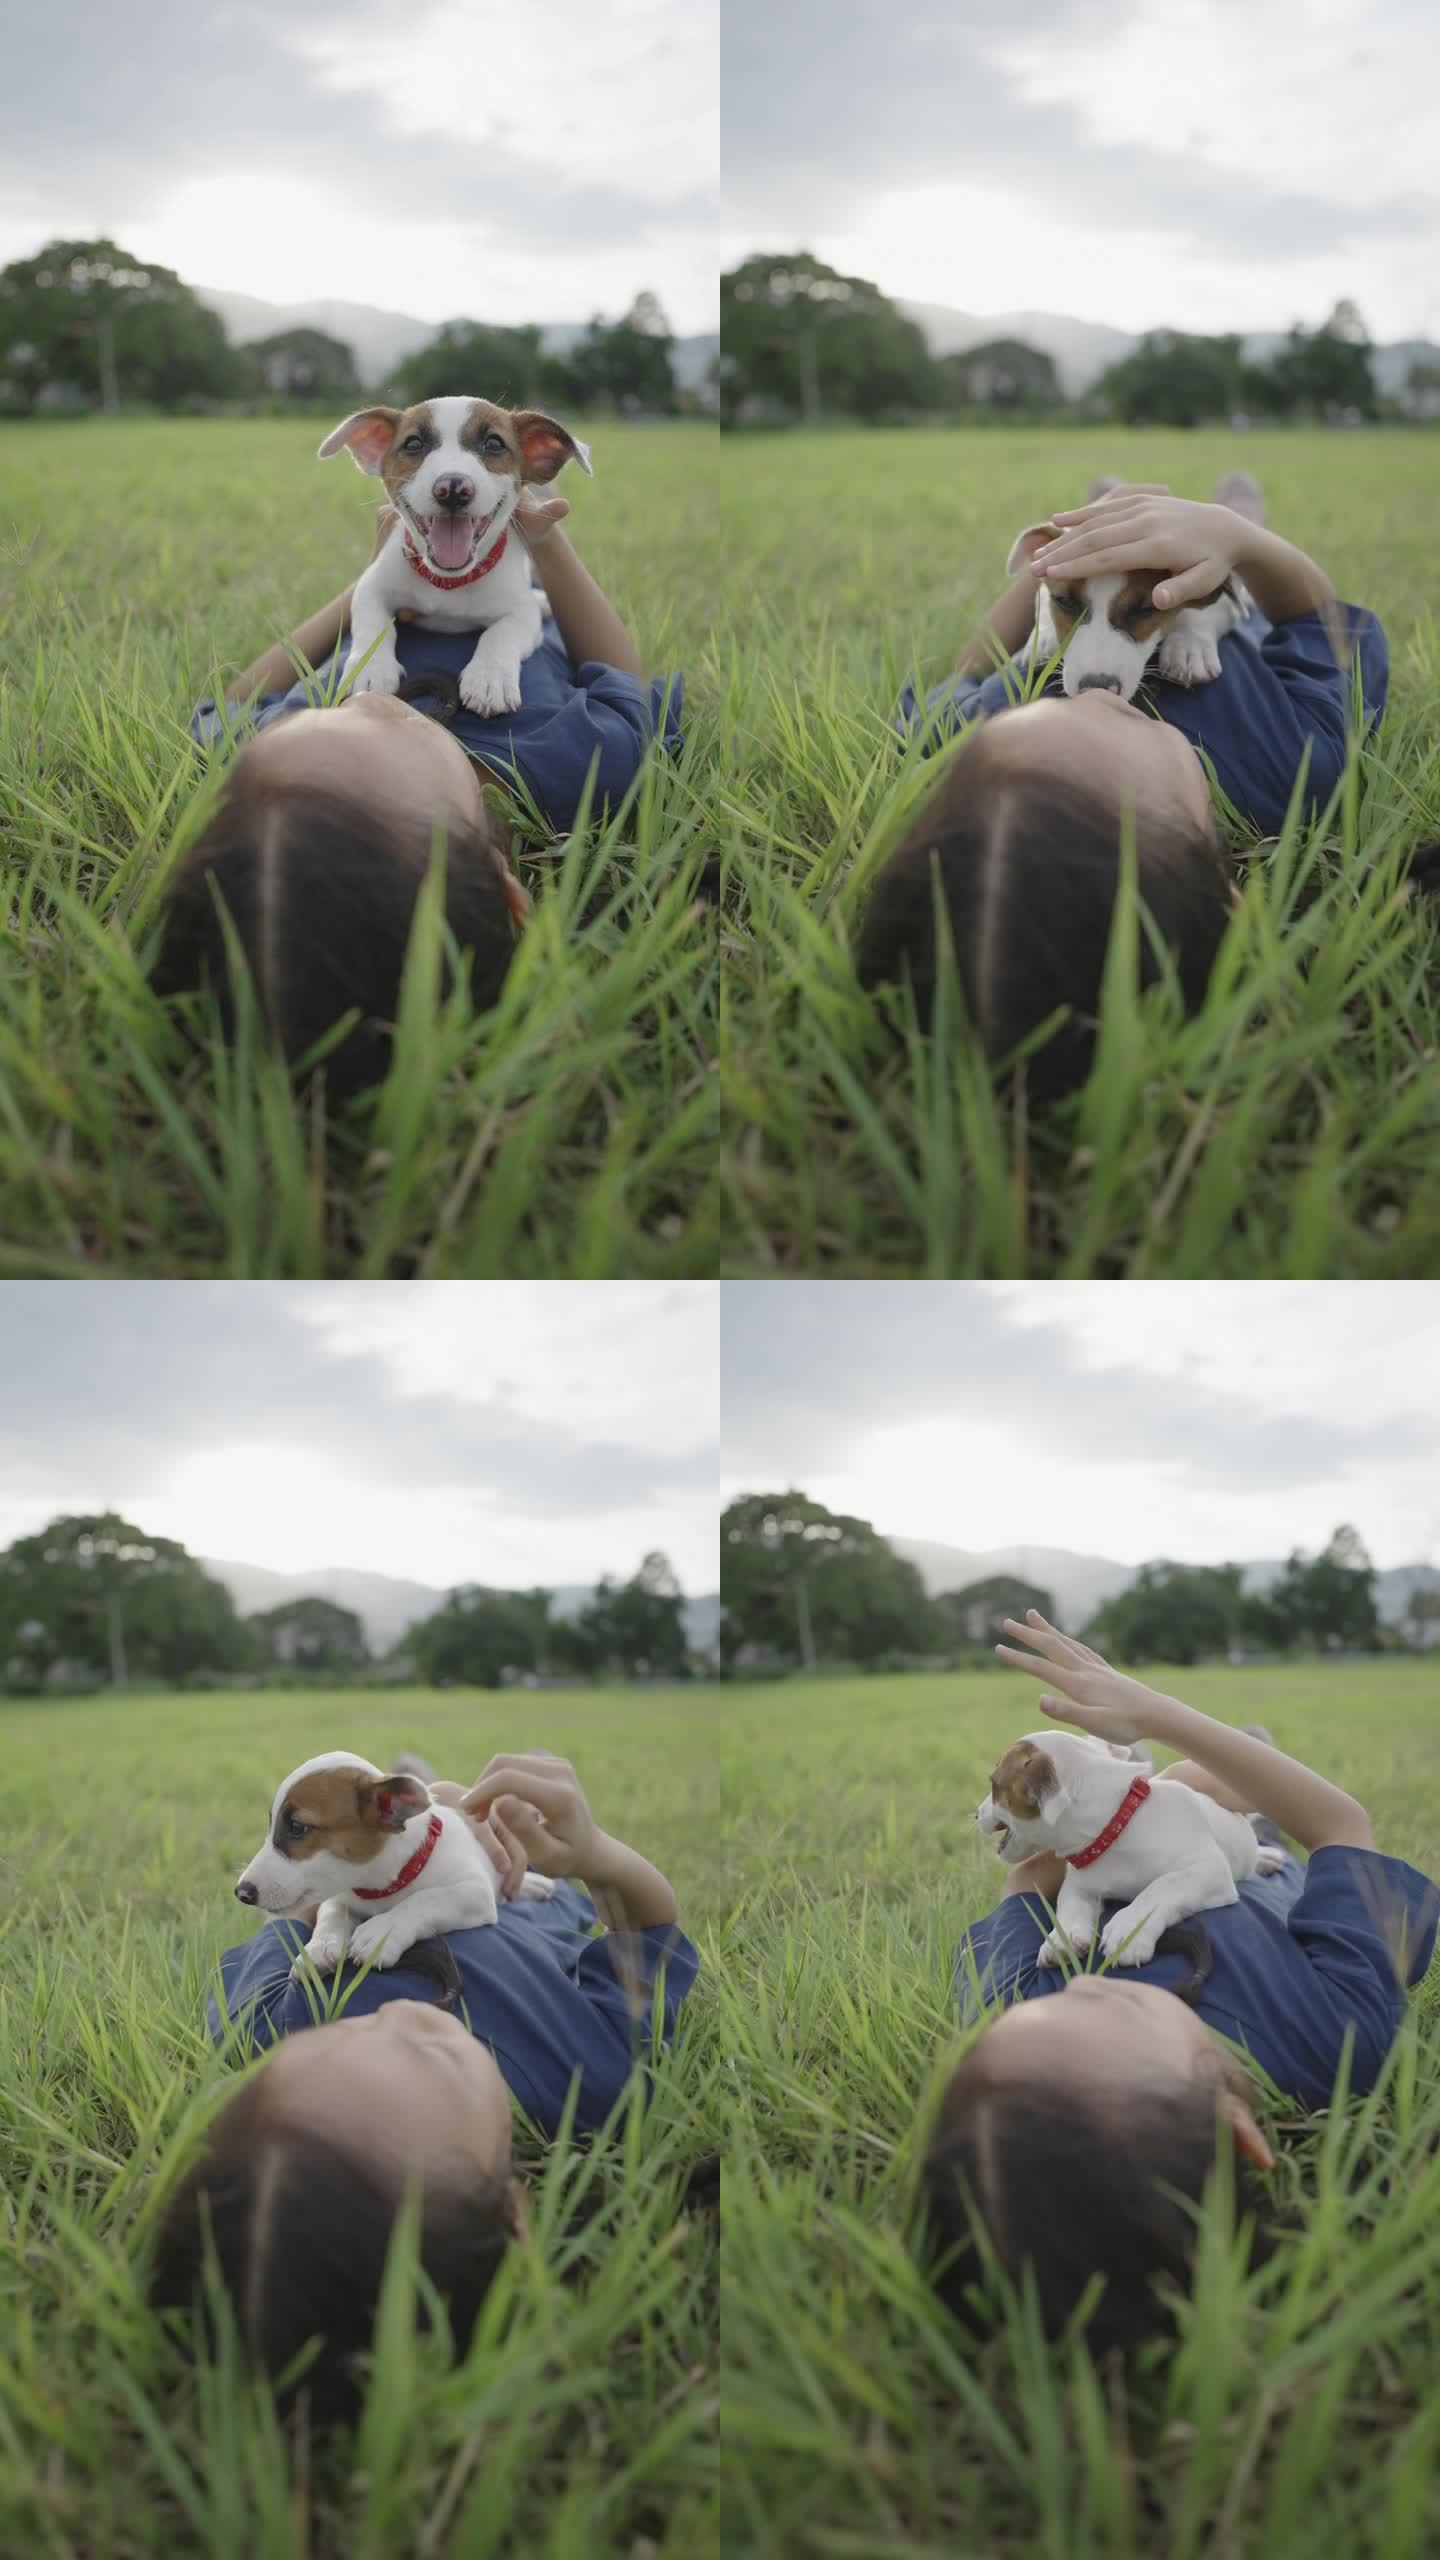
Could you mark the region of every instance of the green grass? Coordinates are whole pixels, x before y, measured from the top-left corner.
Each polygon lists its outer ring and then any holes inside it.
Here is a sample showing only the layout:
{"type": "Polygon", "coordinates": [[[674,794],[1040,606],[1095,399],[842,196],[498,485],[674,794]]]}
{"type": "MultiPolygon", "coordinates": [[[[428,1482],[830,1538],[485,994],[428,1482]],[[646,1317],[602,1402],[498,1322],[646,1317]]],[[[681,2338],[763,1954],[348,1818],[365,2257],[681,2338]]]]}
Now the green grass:
{"type": "Polygon", "coordinates": [[[620,1695],[336,1694],[70,1703],[0,1710],[8,1798],[0,1848],[0,2553],[60,2560],[479,2560],[524,2552],[546,2560],[692,2560],[713,2546],[718,2338],[712,2215],[679,2210],[686,2168],[723,2145],[729,2091],[713,2028],[714,1933],[723,1894],[711,1733],[715,1694],[701,1688],[620,1695]],[[137,2287],[159,2199],[234,2074],[217,2060],[202,2026],[206,1981],[222,1948],[248,1933],[230,1885],[261,1835],[277,1773],[340,1739],[371,1756],[418,1747],[445,1773],[471,1777],[505,1738],[571,1755],[601,1820],[643,1846],[675,1879],[683,1917],[708,1959],[645,2111],[590,2147],[518,2137],[536,2246],[510,2256],[463,2368],[390,2338],[360,2431],[327,2447],[280,2439],[267,2396],[219,2360],[191,2374],[145,2310],[137,2287]]]}
{"type": "Polygon", "coordinates": [[[709,836],[718,717],[711,625],[719,539],[709,428],[595,426],[596,482],[577,493],[573,523],[583,554],[630,624],[648,666],[687,678],[687,746],[681,759],[651,758],[627,808],[578,829],[558,856],[542,833],[519,865],[538,903],[499,1007],[477,1024],[464,1001],[438,1004],[433,934],[418,962],[388,1086],[327,1128],[250,1038],[227,1056],[211,1008],[197,1053],[145,983],[160,882],[214,799],[185,728],[193,704],[359,575],[373,541],[376,483],[316,462],[314,422],[91,422],[0,430],[0,1275],[694,1275],[717,1266],[714,927],[692,899],[709,836]]]}
{"type": "Polygon", "coordinates": [[[726,439],[721,468],[730,598],[724,705],[730,759],[718,814],[733,903],[725,948],[727,1267],[731,1271],[1063,1276],[1425,1276],[1440,1270],[1440,1028],[1434,921],[1398,895],[1405,855],[1440,828],[1440,654],[1422,551],[1440,445],[1432,433],[1143,434],[1102,430],[801,434],[726,439]],[[1203,1016],[1184,1026],[1163,995],[1112,1002],[1089,1089],[1047,1116],[1001,1100],[952,1009],[949,1032],[898,1040],[856,988],[849,953],[869,881],[936,779],[936,765],[901,757],[888,722],[905,679],[939,680],[1000,588],[1013,532],[1054,505],[1077,502],[1097,470],[1168,481],[1181,495],[1208,496],[1218,472],[1241,462],[1262,476],[1273,526],[1317,557],[1343,595],[1378,611],[1392,643],[1392,701],[1378,744],[1355,763],[1331,816],[1254,866],[1203,1016]]]}
{"type": "MultiPolygon", "coordinates": [[[[1046,2347],[1022,2318],[983,2350],[971,2346],[930,2297],[903,2244],[920,2112],[959,2047],[949,1986],[958,1931],[996,1901],[1002,1871],[977,1842],[972,1818],[998,1747],[1035,1721],[1033,1691],[987,1674],[735,1688],[727,1715],[722,1794],[737,1903],[716,1988],[732,2108],[722,2251],[723,2473],[730,2545],[754,2560],[1265,2560],[1341,2551],[1351,2560],[1425,2560],[1440,2544],[1440,1968],[1432,1971],[1379,2094],[1319,2119],[1264,2109],[1279,2156],[1277,2185],[1302,2218],[1269,2270],[1240,2282],[1211,2229],[1193,2312],[1177,2350],[1154,2352],[1128,2393],[1077,2345],[1046,2347]]],[[[1357,1793],[1371,1810],[1379,1846],[1434,1872],[1440,1772],[1433,1666],[1389,1663],[1169,1675],[1188,1701],[1232,1721],[1262,1717],[1281,1743],[1357,1793]]]]}

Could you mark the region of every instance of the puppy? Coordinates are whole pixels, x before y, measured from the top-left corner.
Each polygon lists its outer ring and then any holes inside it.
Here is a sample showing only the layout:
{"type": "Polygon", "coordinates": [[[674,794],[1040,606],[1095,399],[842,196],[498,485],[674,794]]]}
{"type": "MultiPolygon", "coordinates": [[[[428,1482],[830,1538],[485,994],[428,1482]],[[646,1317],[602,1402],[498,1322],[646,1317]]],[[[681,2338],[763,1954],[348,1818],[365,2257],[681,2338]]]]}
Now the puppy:
{"type": "Polygon", "coordinates": [[[588,448],[553,418],[534,410],[511,411],[484,400],[449,395],[404,408],[372,406],[343,421],[317,449],[323,460],[347,448],[361,471],[382,478],[399,520],[356,586],[351,607],[351,664],[379,645],[353,681],[353,692],[394,692],[402,679],[394,642],[394,612],[407,607],[426,629],[484,628],[459,683],[461,700],[480,717],[491,717],[521,707],[520,668],[541,642],[542,607],[523,540],[509,530],[524,485],[549,483],[572,458],[592,477],[588,448]]]}
{"type": "Polygon", "coordinates": [[[1143,1770],[1089,1738],[1053,1729],[1017,1740],[1001,1755],[975,1819],[983,1834],[997,1841],[1008,1863],[1046,1849],[1067,1860],[1056,1904],[1056,1923],[1038,1953],[1041,1965],[1054,1965],[1091,1945],[1105,1900],[1123,1903],[1100,1934],[1103,1955],[1123,1965],[1148,1963],[1164,1930],[1181,1919],[1237,1901],[1239,1878],[1275,1872],[1285,1861],[1285,1850],[1259,1842],[1249,1822],[1179,1781],[1152,1782],[1143,1770]]]}
{"type": "MultiPolygon", "coordinates": [[[[1190,688],[1220,675],[1219,641],[1254,608],[1247,589],[1234,574],[1195,604],[1158,612],[1151,602],[1152,590],[1166,573],[1158,569],[1127,574],[1112,573],[1084,579],[1041,580],[1037,588],[1035,629],[1020,658],[1041,668],[1065,645],[1061,682],[1067,697],[1098,687],[1132,700],[1153,657],[1159,677],[1190,688]]],[[[1006,569],[1011,576],[1062,529],[1049,522],[1028,526],[1016,537],[1006,569]]]]}
{"type": "MultiPolygon", "coordinates": [[[[319,1902],[312,1938],[291,1969],[330,1975],[346,1957],[389,1969],[421,1939],[497,1921],[499,1870],[462,1810],[468,1797],[451,1783],[438,1782],[435,1791],[410,1768],[385,1773],[357,1755],[341,1752],[312,1757],[284,1780],[274,1796],[268,1838],[243,1871],[234,1888],[237,1900],[278,1917],[296,1917],[319,1902]]],[[[529,1872],[518,1890],[523,1898],[549,1898],[553,1881],[529,1872]]]]}

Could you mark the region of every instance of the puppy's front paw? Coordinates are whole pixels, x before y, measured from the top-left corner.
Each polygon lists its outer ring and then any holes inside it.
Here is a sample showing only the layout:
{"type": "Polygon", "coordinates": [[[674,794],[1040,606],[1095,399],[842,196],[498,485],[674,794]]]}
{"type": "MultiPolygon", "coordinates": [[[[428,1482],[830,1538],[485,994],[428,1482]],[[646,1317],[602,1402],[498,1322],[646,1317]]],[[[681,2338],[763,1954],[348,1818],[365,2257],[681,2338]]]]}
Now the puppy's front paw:
{"type": "Polygon", "coordinates": [[[1215,680],[1221,673],[1221,664],[1218,643],[1209,632],[1189,630],[1178,624],[1162,640],[1157,659],[1158,670],[1163,679],[1188,687],[1215,680]]]}
{"type": "Polygon", "coordinates": [[[517,1898],[536,1899],[549,1899],[556,1890],[556,1881],[532,1870],[527,1872],[518,1890],[517,1898]]]}
{"type": "Polygon", "coordinates": [[[1102,1932],[1102,1949],[1106,1958],[1125,1966],[1137,1966],[1150,1962],[1163,1931],[1163,1919],[1158,1915],[1141,1915],[1132,1904],[1116,1914],[1102,1932]]]}
{"type": "Polygon", "coordinates": [[[476,656],[461,674],[459,684],[461,700],[479,717],[488,718],[516,711],[522,706],[519,659],[495,661],[476,656]]]}
{"type": "Polygon", "coordinates": [[[400,685],[402,673],[394,648],[381,645],[353,680],[350,691],[354,696],[375,692],[394,693],[400,685]]]}
{"type": "Polygon", "coordinates": [[[297,1954],[291,1969],[291,1979],[298,1977],[309,1971],[327,1977],[333,1973],[344,1959],[347,1943],[346,1937],[316,1930],[306,1947],[297,1954]]]}
{"type": "Polygon", "coordinates": [[[390,1917],[377,1917],[363,1923],[353,1931],[349,1944],[351,1959],[356,1965],[373,1961],[378,1969],[385,1969],[398,1961],[403,1949],[397,1941],[391,1954],[385,1952],[387,1940],[395,1940],[394,1922],[390,1917]]]}
{"type": "Polygon", "coordinates": [[[1057,1967],[1072,1956],[1075,1951],[1071,1939],[1065,1931],[1057,1926],[1050,1931],[1039,1948],[1036,1962],[1043,1967],[1057,1967]]]}

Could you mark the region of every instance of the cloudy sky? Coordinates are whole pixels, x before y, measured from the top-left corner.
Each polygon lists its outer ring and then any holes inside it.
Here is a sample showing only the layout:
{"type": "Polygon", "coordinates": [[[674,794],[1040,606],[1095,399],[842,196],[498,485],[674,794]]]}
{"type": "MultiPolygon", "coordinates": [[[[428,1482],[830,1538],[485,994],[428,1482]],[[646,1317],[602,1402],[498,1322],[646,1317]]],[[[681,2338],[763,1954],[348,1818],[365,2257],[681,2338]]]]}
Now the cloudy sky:
{"type": "Polygon", "coordinates": [[[1319,1550],[1341,1520],[1357,1526],[1380,1567],[1440,1559],[1440,1291],[1431,1284],[1153,1283],[1127,1289],[1080,1283],[726,1283],[722,1311],[724,1493],[802,1489],[831,1508],[869,1518],[882,1532],[984,1551],[1010,1545],[1057,1546],[1134,1565],[1161,1555],[1199,1562],[1275,1558],[1295,1546],[1319,1550]]]}
{"type": "Polygon", "coordinates": [[[1031,0],[1014,9],[979,0],[723,0],[724,259],[805,245],[842,270],[870,276],[889,293],[978,313],[1037,308],[1133,330],[1164,324],[1202,331],[1318,325],[1342,294],[1354,297],[1378,340],[1440,332],[1440,213],[1435,98],[1440,78],[1440,13],[1424,0],[1160,0],[1031,0]]]}
{"type": "Polygon", "coordinates": [[[606,1572],[626,1577],[652,1547],[664,1550],[691,1595],[717,1587],[718,1290],[710,1283],[47,1283],[14,1282],[5,1287],[0,1353],[0,1546],[62,1514],[112,1509],[204,1556],[298,1572],[340,1564],[443,1586],[468,1580],[509,1587],[590,1583],[606,1572]]]}
{"type": "Polygon", "coordinates": [[[432,319],[579,321],[627,307],[640,287],[654,288],[681,334],[716,325],[717,0],[551,1],[539,19],[480,7],[477,0],[351,0],[338,12],[277,0],[50,0],[6,13],[0,79],[0,265],[58,237],[106,236],[198,284],[285,303],[321,296],[347,299],[432,319]]]}

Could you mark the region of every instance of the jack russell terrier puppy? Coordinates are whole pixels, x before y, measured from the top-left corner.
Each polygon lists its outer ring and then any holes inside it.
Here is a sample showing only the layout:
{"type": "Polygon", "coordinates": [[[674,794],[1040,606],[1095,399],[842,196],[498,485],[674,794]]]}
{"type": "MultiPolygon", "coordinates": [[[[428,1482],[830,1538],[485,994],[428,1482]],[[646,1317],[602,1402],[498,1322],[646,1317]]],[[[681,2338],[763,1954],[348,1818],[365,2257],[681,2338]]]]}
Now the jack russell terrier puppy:
{"type": "Polygon", "coordinates": [[[373,405],[342,422],[317,449],[322,460],[347,448],[363,473],[382,478],[398,519],[378,555],[356,583],[351,608],[352,664],[380,642],[353,680],[352,692],[395,692],[402,678],[394,643],[395,610],[407,607],[422,627],[446,630],[484,628],[474,653],[458,681],[461,700],[480,718],[515,711],[521,704],[520,667],[540,644],[543,608],[523,539],[509,530],[524,485],[549,483],[572,458],[593,477],[588,447],[541,411],[506,409],[484,400],[448,395],[400,409],[373,405]]]}
{"type": "MultiPolygon", "coordinates": [[[[291,1967],[296,1976],[308,1968],[328,1976],[345,1958],[390,1969],[421,1939],[497,1922],[499,1870],[466,1816],[467,1793],[450,1781],[431,1785],[407,1768],[387,1774],[357,1755],[333,1751],[308,1760],[283,1781],[274,1797],[268,1839],[240,1875],[234,1890],[238,1900],[274,1916],[296,1918],[319,1903],[312,1936],[291,1967]]],[[[522,1898],[549,1898],[553,1881],[530,1871],[518,1889],[522,1898]]]]}
{"type": "MultiPolygon", "coordinates": [[[[1158,570],[1075,579],[1061,576],[1054,585],[1042,578],[1037,588],[1035,628],[1019,662],[1042,669],[1068,641],[1062,667],[1063,691],[1069,697],[1094,687],[1111,691],[1132,700],[1153,656],[1161,678],[1190,688],[1220,675],[1219,641],[1253,610],[1253,602],[1239,578],[1232,574],[1208,596],[1187,605],[1157,611],[1150,598],[1166,572],[1158,570]]],[[[1006,563],[1012,577],[1043,545],[1059,537],[1061,528],[1049,522],[1028,526],[1016,538],[1006,563]]]]}
{"type": "Polygon", "coordinates": [[[995,1840],[1008,1865],[1039,1851],[1055,1852],[1067,1862],[1056,1903],[1056,1924],[1039,1949],[1038,1963],[1051,1966],[1090,1947],[1105,1900],[1124,1904],[1100,1933],[1103,1954],[1121,1965],[1148,1963],[1166,1927],[1200,1912],[1234,1903],[1240,1878],[1276,1872],[1288,1854],[1281,1847],[1261,1844],[1248,1821],[1178,1780],[1153,1782],[1132,1755],[1086,1737],[1052,1729],[1016,1740],[1000,1757],[976,1817],[981,1832],[995,1840]]]}

